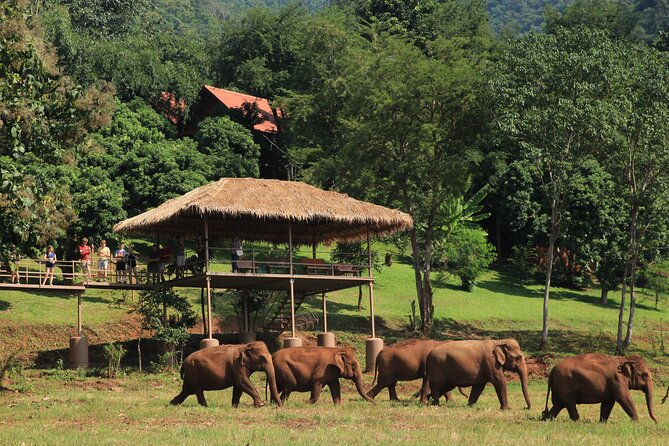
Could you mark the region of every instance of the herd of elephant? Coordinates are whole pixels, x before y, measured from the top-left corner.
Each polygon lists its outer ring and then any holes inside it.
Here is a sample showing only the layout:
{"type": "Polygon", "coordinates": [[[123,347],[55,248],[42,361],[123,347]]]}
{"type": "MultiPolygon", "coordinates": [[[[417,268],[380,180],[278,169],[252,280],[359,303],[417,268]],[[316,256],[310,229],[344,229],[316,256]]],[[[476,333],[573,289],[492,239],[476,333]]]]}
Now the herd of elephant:
{"type": "MultiPolygon", "coordinates": [[[[259,407],[265,405],[249,378],[254,371],[264,371],[266,375],[266,396],[269,384],[271,400],[280,407],[287,401],[291,392],[311,392],[309,403],[316,403],[323,387],[327,385],[334,403],[338,404],[341,399],[339,378],[352,379],[361,398],[373,403],[377,394],[387,387],[391,401],[399,401],[396,391],[396,382],[423,379],[420,394],[421,402],[426,403],[430,400],[438,406],[441,395],[450,400],[450,391],[458,387],[462,394],[465,387],[471,387],[468,399],[469,406],[475,404],[488,383],[493,385],[502,409],[509,409],[505,371],[518,373],[527,409],[531,408],[528,386],[528,371],[524,354],[515,339],[495,340],[440,341],[411,339],[385,347],[377,356],[373,388],[366,392],[363,386],[361,368],[352,349],[348,347],[293,347],[280,350],[271,355],[263,341],[239,345],[224,345],[202,349],[187,356],[181,368],[182,390],[170,403],[176,405],[181,403],[190,395],[195,394],[200,405],[207,406],[204,391],[219,390],[232,387],[232,405],[236,408],[243,392],[253,398],[254,406],[259,407]]],[[[564,358],[550,372],[543,419],[553,419],[566,407],[571,420],[579,420],[576,404],[601,404],[600,421],[605,423],[617,402],[632,420],[638,420],[638,415],[630,393],[631,389],[644,391],[650,417],[657,422],[653,409],[653,384],[651,373],[644,360],[638,356],[611,356],[593,353],[564,358]],[[548,399],[552,391],[552,406],[548,409],[548,399]]]]}

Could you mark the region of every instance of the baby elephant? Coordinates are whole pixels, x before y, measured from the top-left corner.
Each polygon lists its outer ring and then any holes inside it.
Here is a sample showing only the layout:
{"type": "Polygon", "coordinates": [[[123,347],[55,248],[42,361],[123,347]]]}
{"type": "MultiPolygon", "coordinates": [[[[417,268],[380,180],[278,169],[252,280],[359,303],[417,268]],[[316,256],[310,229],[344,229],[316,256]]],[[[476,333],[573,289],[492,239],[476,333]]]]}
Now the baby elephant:
{"type": "Polygon", "coordinates": [[[339,379],[341,377],[349,379],[353,381],[359,394],[367,401],[375,402],[365,393],[362,382],[362,373],[360,365],[356,359],[353,349],[346,347],[333,348],[325,347],[293,347],[280,350],[274,353],[273,358],[276,374],[277,387],[283,401],[287,400],[292,391],[303,392],[311,391],[310,403],[315,403],[319,398],[322,389],[325,385],[329,387],[334,404],[338,404],[341,399],[339,379]]]}
{"type": "Polygon", "coordinates": [[[237,407],[243,391],[253,398],[255,408],[264,405],[249,378],[254,371],[264,371],[270,386],[272,396],[279,406],[282,406],[276,384],[275,371],[271,355],[264,342],[259,341],[246,344],[236,345],[223,345],[207,348],[194,352],[185,359],[181,368],[181,376],[183,380],[182,392],[173,399],[170,404],[176,405],[181,404],[190,394],[195,394],[200,405],[207,406],[203,391],[220,390],[233,387],[232,406],[237,407]]]}
{"type": "Polygon", "coordinates": [[[641,390],[645,393],[647,406],[650,417],[657,423],[652,407],[653,401],[653,383],[650,371],[642,358],[638,355],[627,357],[598,354],[585,354],[563,359],[551,371],[549,376],[545,410],[541,419],[554,419],[566,407],[572,420],[579,420],[576,404],[600,404],[600,422],[606,422],[616,402],[620,404],[633,421],[638,421],[638,416],[629,389],[641,390]],[[551,390],[553,407],[548,411],[548,400],[551,390]]]}

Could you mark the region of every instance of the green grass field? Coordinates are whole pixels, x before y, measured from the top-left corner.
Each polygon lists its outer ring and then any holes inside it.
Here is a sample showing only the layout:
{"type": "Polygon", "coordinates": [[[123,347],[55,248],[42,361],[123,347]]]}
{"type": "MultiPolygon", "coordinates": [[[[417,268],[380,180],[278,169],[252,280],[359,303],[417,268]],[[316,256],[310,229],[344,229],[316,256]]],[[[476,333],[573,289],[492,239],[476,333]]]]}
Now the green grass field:
{"type": "MultiPolygon", "coordinates": [[[[642,393],[634,395],[642,421],[633,424],[618,406],[607,426],[598,424],[598,406],[580,406],[582,421],[572,424],[564,412],[556,422],[539,422],[545,394],[545,380],[539,376],[531,377],[532,411],[525,410],[517,383],[510,383],[511,411],[500,412],[493,388],[487,388],[476,407],[468,408],[462,395],[444,407],[422,407],[409,398],[419,383],[409,383],[398,390],[405,403],[390,404],[385,391],[379,395],[375,407],[359,399],[351,384],[343,385],[344,404],[334,408],[325,390],[316,406],[307,405],[308,394],[294,394],[285,409],[270,407],[254,409],[248,396],[237,411],[230,408],[231,391],[208,392],[209,408],[199,408],[192,396],[182,407],[169,407],[167,403],[179,391],[180,380],[176,371],[140,375],[130,368],[117,379],[104,379],[96,369],[87,374],[49,369],[53,364],[27,370],[4,384],[20,392],[0,391],[0,444],[79,444],[90,442],[105,444],[320,444],[331,443],[372,444],[519,444],[639,444],[669,444],[669,405],[658,404],[669,378],[669,357],[664,353],[663,345],[669,311],[665,302],[655,311],[651,297],[641,293],[632,349],[646,357],[653,369],[656,386],[656,413],[660,422],[657,426],[647,416],[642,393]]],[[[434,277],[435,332],[439,338],[516,337],[529,356],[536,356],[542,315],[542,286],[522,286],[501,270],[488,272],[481,280],[473,293],[462,292],[452,277],[434,277]]],[[[63,353],[76,322],[76,298],[46,293],[36,294],[0,291],[0,358],[19,345],[34,355],[45,349],[63,353]]],[[[610,293],[608,308],[598,304],[599,289],[579,292],[555,287],[550,304],[550,363],[565,355],[589,351],[611,352],[615,338],[619,293],[610,293]]],[[[375,274],[377,333],[388,343],[415,335],[408,328],[411,301],[416,298],[411,266],[397,262],[375,274]]],[[[83,300],[84,324],[88,335],[99,343],[136,337],[129,323],[130,295],[126,305],[114,305],[121,292],[87,291],[83,300]]],[[[356,347],[359,359],[364,362],[364,340],[370,333],[368,290],[364,289],[363,310],[357,313],[358,289],[328,294],[329,325],[339,342],[356,347]]],[[[234,326],[232,307],[216,294],[215,311],[228,329],[234,326]]],[[[321,297],[307,298],[300,311],[321,314],[321,297]]],[[[199,290],[183,290],[199,313],[199,290]]],[[[263,374],[253,375],[258,387],[263,387],[263,374]]],[[[310,341],[318,330],[302,334],[310,341]]],[[[365,375],[366,386],[371,386],[372,375],[365,375]]]]}
{"type": "MultiPolygon", "coordinates": [[[[541,422],[540,418],[546,386],[539,380],[529,387],[534,407],[525,411],[519,386],[512,382],[508,388],[512,410],[500,411],[493,389],[487,389],[475,407],[468,408],[464,397],[456,395],[455,400],[439,407],[423,407],[409,397],[417,385],[401,389],[402,403],[390,403],[385,392],[378,396],[376,406],[361,400],[350,383],[343,381],[343,403],[333,406],[326,389],[316,405],[308,405],[308,393],[294,393],[285,408],[267,407],[253,409],[249,396],[244,396],[238,409],[230,408],[231,390],[207,393],[209,408],[200,408],[192,396],[179,407],[168,406],[168,401],[179,391],[180,381],[176,374],[130,375],[114,380],[77,377],[76,372],[58,372],[57,377],[34,373],[27,380],[33,389],[27,393],[0,393],[0,444],[52,445],[87,444],[152,445],[159,444],[275,445],[368,444],[397,445],[460,444],[494,445],[545,444],[549,445],[578,444],[598,445],[631,444],[665,445],[669,440],[669,405],[657,406],[656,413],[661,423],[655,425],[647,415],[641,393],[634,396],[641,417],[638,423],[631,422],[620,408],[616,407],[608,424],[598,424],[598,406],[578,406],[582,420],[573,424],[563,412],[555,422],[541,422]]],[[[261,374],[255,374],[255,382],[262,387],[261,374]]]]}

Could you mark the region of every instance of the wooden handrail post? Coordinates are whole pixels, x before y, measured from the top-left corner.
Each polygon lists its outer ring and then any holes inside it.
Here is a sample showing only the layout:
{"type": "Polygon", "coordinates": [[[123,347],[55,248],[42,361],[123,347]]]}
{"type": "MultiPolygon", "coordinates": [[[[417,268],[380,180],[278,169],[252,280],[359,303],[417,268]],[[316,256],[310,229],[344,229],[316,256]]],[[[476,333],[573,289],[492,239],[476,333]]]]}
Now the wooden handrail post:
{"type": "Polygon", "coordinates": [[[211,286],[209,258],[209,242],[208,219],[206,213],[204,216],[205,248],[205,265],[206,279],[207,297],[208,313],[207,317],[208,321],[208,338],[212,340],[213,334],[212,329],[211,292],[211,286]]]}

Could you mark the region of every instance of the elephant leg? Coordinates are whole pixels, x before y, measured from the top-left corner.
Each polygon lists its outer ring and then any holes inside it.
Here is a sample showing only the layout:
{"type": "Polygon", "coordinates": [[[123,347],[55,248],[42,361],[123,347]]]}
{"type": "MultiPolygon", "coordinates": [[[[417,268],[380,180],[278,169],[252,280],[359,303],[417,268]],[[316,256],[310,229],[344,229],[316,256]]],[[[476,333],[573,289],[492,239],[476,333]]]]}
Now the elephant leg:
{"type": "Polygon", "coordinates": [[[397,395],[396,388],[396,381],[388,386],[389,394],[390,401],[398,402],[400,401],[397,395]]]}
{"type": "MultiPolygon", "coordinates": [[[[510,409],[508,402],[506,383],[504,381],[500,381],[493,384],[496,392],[500,403],[500,407],[502,410],[506,410],[510,409]]],[[[472,388],[472,392],[474,391],[472,388]]]]}
{"type": "Polygon", "coordinates": [[[254,403],[254,407],[261,407],[266,404],[261,400],[259,395],[247,376],[243,373],[238,381],[237,385],[235,387],[239,386],[241,390],[249,395],[253,399],[254,403]]]}
{"type": "Polygon", "coordinates": [[[376,382],[378,383],[366,394],[371,398],[375,398],[378,393],[386,386],[384,384],[383,386],[380,382],[376,382]]]}
{"type": "Polygon", "coordinates": [[[428,400],[428,396],[430,392],[429,381],[425,378],[423,378],[420,391],[420,402],[423,404],[427,404],[428,400]]]}
{"type": "Polygon", "coordinates": [[[317,402],[319,398],[323,385],[320,383],[314,383],[312,387],[311,394],[311,398],[309,399],[309,403],[313,404],[317,402]]]}
{"type": "Polygon", "coordinates": [[[632,399],[630,394],[631,393],[627,392],[621,396],[617,401],[622,407],[629,417],[634,421],[638,421],[638,415],[632,399]]]}
{"type": "Polygon", "coordinates": [[[608,402],[602,402],[600,408],[600,422],[605,423],[608,419],[615,404],[615,401],[612,401],[608,402]]]}
{"type": "Polygon", "coordinates": [[[433,405],[439,406],[440,404],[439,400],[441,396],[449,392],[455,388],[455,385],[446,384],[437,389],[432,387],[431,394],[433,402],[433,405]]]}
{"type": "Polygon", "coordinates": [[[333,403],[337,405],[341,402],[341,391],[340,384],[338,380],[334,380],[328,384],[328,386],[330,390],[333,402],[333,403]]]}
{"type": "Polygon", "coordinates": [[[580,417],[576,407],[576,403],[571,402],[570,403],[566,405],[566,407],[569,413],[570,419],[573,421],[578,421],[580,417]]]}
{"type": "Polygon", "coordinates": [[[542,420],[546,420],[548,419],[552,420],[555,419],[565,406],[560,402],[555,402],[554,400],[553,405],[549,411],[542,417],[542,420]]]}
{"type": "Polygon", "coordinates": [[[170,401],[171,406],[172,405],[178,405],[182,403],[189,395],[193,394],[192,390],[191,390],[189,385],[185,382],[184,382],[182,387],[182,391],[175,397],[170,401]]]}
{"type": "Polygon", "coordinates": [[[232,399],[232,407],[238,407],[240,400],[241,397],[243,392],[241,388],[237,386],[233,386],[232,399]]]}
{"type": "Polygon", "coordinates": [[[201,406],[206,407],[208,406],[203,392],[201,389],[199,389],[194,392],[197,398],[198,402],[201,406]]]}
{"type": "Polygon", "coordinates": [[[468,405],[471,406],[475,404],[478,400],[480,396],[485,388],[486,384],[485,383],[483,384],[475,385],[473,386],[468,399],[468,405]]]}
{"type": "Polygon", "coordinates": [[[282,401],[283,402],[285,403],[288,399],[291,392],[291,390],[286,389],[282,391],[280,397],[282,401]]]}
{"type": "Polygon", "coordinates": [[[446,402],[449,402],[453,400],[452,394],[451,392],[447,392],[443,394],[444,397],[446,402]]]}

